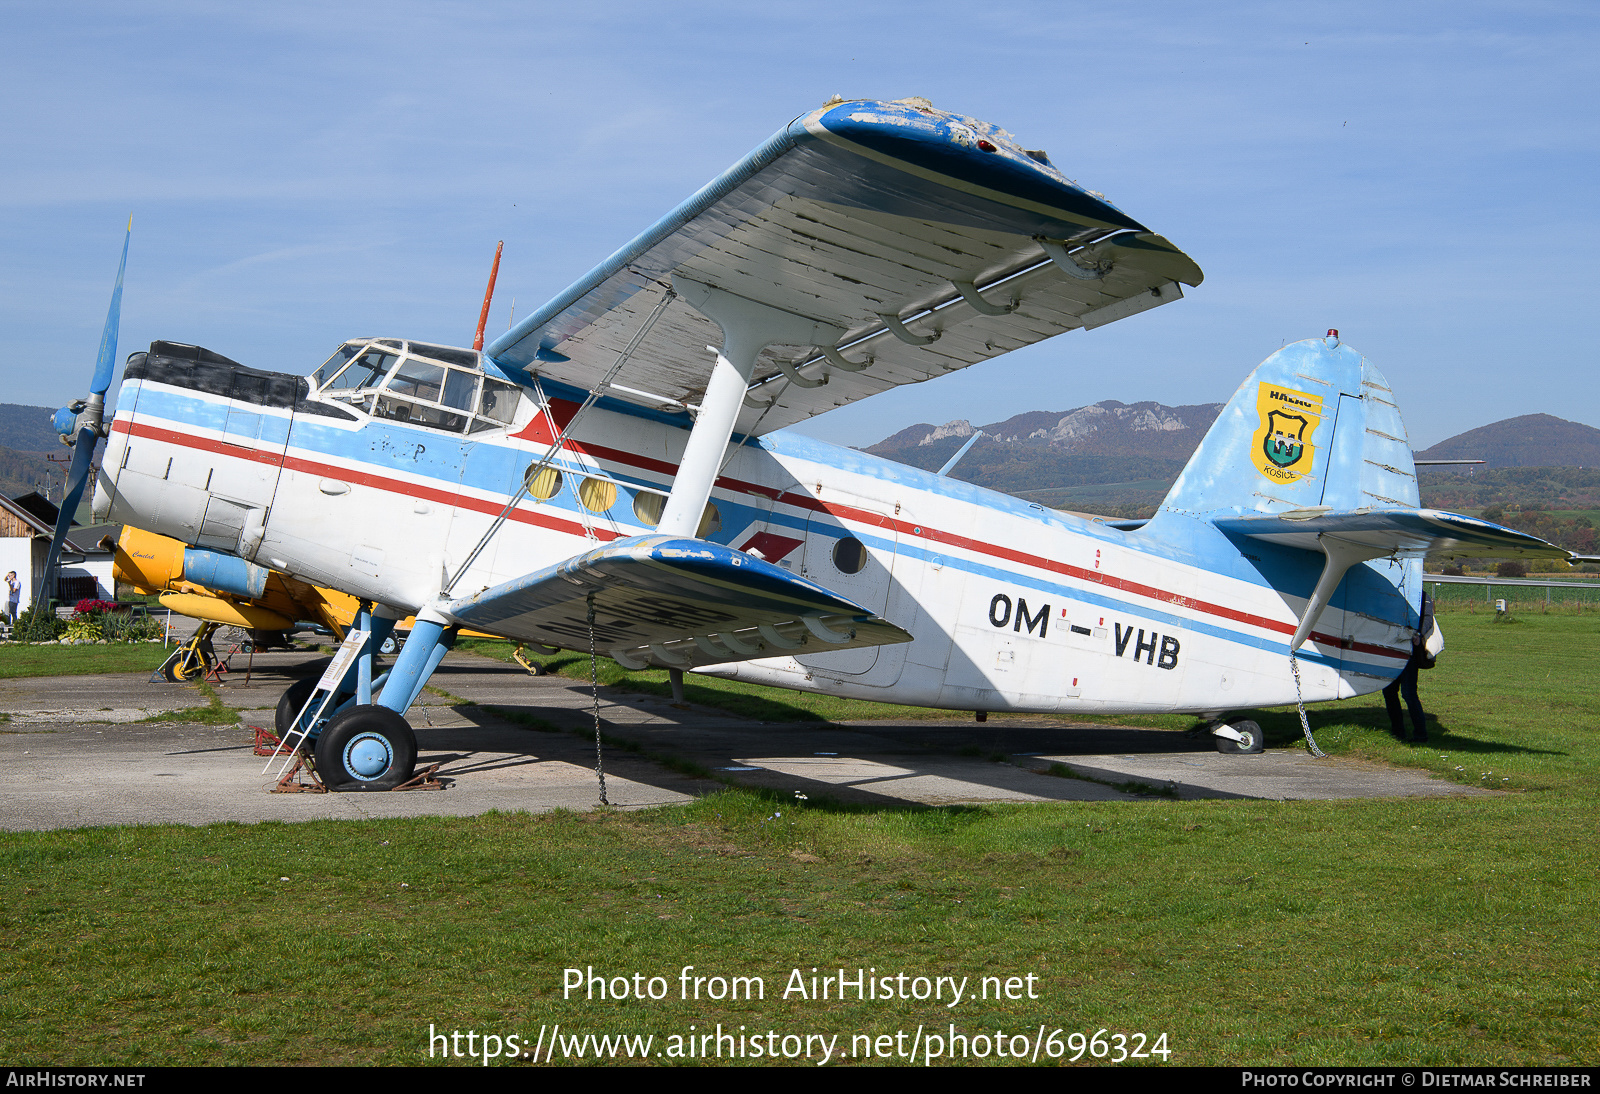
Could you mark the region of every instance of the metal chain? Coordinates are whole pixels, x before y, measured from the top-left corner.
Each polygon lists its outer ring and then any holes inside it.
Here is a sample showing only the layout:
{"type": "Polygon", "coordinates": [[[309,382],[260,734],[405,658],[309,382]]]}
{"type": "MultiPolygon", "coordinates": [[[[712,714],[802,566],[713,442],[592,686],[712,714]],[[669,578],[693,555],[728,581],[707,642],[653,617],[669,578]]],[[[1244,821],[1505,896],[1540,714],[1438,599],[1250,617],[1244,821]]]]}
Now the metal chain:
{"type": "MultiPolygon", "coordinates": [[[[557,434],[545,455],[530,465],[524,472],[521,487],[502,510],[452,577],[445,583],[443,591],[447,596],[529,491],[537,477],[562,454],[567,440],[586,413],[610,388],[613,381],[665,310],[676,297],[675,291],[670,286],[604,376],[590,391],[566,426],[557,432],[555,418],[541,383],[536,375],[532,377],[532,384],[539,407],[551,432],[557,434]]],[[[595,539],[592,530],[586,527],[590,540],[595,539]]]]}
{"type": "Polygon", "coordinates": [[[596,772],[599,784],[599,800],[601,804],[609,805],[603,766],[602,742],[595,629],[596,615],[593,592],[587,595],[587,616],[591,662],[591,680],[593,703],[593,716],[595,731],[596,763],[596,772]]]}
{"type": "Polygon", "coordinates": [[[1310,752],[1314,757],[1325,758],[1325,754],[1317,745],[1312,734],[1304,705],[1297,659],[1293,650],[1289,654],[1292,673],[1296,684],[1297,700],[1297,708],[1304,735],[1310,752]]]}

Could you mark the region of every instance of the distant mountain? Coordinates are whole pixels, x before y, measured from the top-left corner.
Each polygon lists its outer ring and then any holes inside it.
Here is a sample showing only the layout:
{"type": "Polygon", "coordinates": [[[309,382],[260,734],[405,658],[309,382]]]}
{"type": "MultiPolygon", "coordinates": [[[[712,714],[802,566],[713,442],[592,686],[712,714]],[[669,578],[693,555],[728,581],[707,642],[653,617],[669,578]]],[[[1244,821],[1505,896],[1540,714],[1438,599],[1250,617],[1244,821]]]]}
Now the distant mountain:
{"type": "MultiPolygon", "coordinates": [[[[1041,446],[1063,451],[1117,450],[1130,445],[1143,451],[1158,447],[1163,455],[1178,451],[1190,454],[1221,409],[1222,403],[1172,408],[1152,401],[1129,405],[1110,400],[1064,412],[1028,411],[997,423],[978,427],[997,442],[1041,446]],[[1179,433],[1188,434],[1179,440],[1173,436],[1179,433]]],[[[957,419],[940,426],[921,424],[909,427],[865,450],[879,455],[915,448],[924,448],[953,437],[957,446],[976,431],[970,421],[957,419]]]]}
{"type": "Polygon", "coordinates": [[[1535,467],[1600,468],[1600,429],[1542,414],[1532,414],[1501,421],[1459,434],[1416,454],[1418,459],[1484,459],[1490,468],[1535,467]]]}
{"type": "Polygon", "coordinates": [[[55,453],[63,449],[51,424],[54,409],[17,404],[0,404],[0,446],[20,452],[55,453]]]}
{"type": "MultiPolygon", "coordinates": [[[[911,426],[866,449],[869,453],[935,471],[980,427],[985,435],[954,470],[951,476],[1051,506],[1123,517],[1152,514],[1222,408],[1222,404],[1174,407],[1152,402],[1125,404],[1113,400],[1062,412],[1026,412],[994,424],[976,427],[966,420],[911,426]]],[[[1488,505],[1581,508],[1600,507],[1600,469],[1600,452],[1600,430],[1538,413],[1477,428],[1417,453],[1418,459],[1486,459],[1488,467],[1423,470],[1418,478],[1424,505],[1453,509],[1477,509],[1488,505]]]]}
{"type": "Polygon", "coordinates": [[[1571,468],[1555,467],[1511,468],[1422,469],[1419,473],[1419,487],[1423,506],[1456,511],[1472,511],[1493,507],[1520,509],[1534,508],[1591,510],[1600,508],[1600,468],[1571,468]]]}
{"type": "Polygon", "coordinates": [[[866,449],[870,453],[929,470],[940,468],[979,427],[985,435],[954,470],[951,476],[1052,506],[1127,516],[1139,515],[1158,504],[1220,411],[1222,403],[1172,407],[1154,402],[1127,404],[1110,400],[1066,411],[1021,413],[1001,422],[975,427],[967,420],[911,426],[866,449]]]}

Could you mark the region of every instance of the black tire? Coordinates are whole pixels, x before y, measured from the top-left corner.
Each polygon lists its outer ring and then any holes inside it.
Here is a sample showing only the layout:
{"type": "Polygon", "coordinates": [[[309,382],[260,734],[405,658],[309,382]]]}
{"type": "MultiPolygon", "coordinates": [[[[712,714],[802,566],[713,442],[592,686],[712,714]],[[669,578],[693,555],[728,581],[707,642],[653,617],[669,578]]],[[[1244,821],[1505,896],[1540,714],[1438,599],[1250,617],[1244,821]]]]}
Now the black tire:
{"type": "Polygon", "coordinates": [[[1259,724],[1252,720],[1243,719],[1229,723],[1231,728],[1241,735],[1242,741],[1218,735],[1215,739],[1217,752],[1225,754],[1261,754],[1264,750],[1264,734],[1259,724]]]}
{"type": "Polygon", "coordinates": [[[295,682],[283,693],[277,705],[275,716],[275,730],[280,741],[284,740],[300,711],[315,690],[317,682],[317,678],[307,678],[295,682]]]}
{"type": "Polygon", "coordinates": [[[162,674],[169,682],[178,683],[190,682],[203,676],[216,664],[215,655],[208,656],[209,646],[196,644],[192,640],[179,649],[179,656],[170,660],[161,670],[162,674]]]}
{"type": "Polygon", "coordinates": [[[315,748],[316,769],[324,785],[331,791],[387,791],[410,779],[415,767],[417,751],[415,736],[404,718],[386,707],[367,705],[352,707],[335,717],[319,735],[315,748]]]}

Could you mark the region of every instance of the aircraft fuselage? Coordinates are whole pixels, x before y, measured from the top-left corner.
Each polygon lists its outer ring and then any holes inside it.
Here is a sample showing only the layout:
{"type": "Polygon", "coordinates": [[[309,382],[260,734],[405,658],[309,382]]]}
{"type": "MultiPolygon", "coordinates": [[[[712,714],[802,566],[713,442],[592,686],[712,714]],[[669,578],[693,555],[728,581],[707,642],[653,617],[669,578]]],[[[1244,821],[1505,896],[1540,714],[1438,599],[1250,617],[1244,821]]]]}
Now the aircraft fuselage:
{"type": "MultiPolygon", "coordinates": [[[[784,431],[732,445],[701,529],[703,538],[755,553],[864,606],[914,635],[910,643],[757,660],[701,670],[759,683],[890,702],[970,710],[1105,713],[1132,711],[1218,712],[1294,701],[1287,642],[1321,567],[1320,555],[1226,535],[1200,519],[1175,538],[1119,530],[975,486],[784,431]]],[[[304,378],[257,372],[219,358],[187,362],[153,354],[135,357],[123,384],[96,494],[96,514],[244,559],[411,614],[434,599],[483,539],[584,393],[546,384],[554,426],[532,397],[523,393],[507,423],[484,415],[402,420],[382,403],[320,396],[304,378]]],[[[540,481],[453,585],[464,596],[561,561],[605,542],[652,532],[688,437],[679,415],[603,401],[588,413],[540,481]]],[[[1373,691],[1394,678],[1410,652],[1407,599],[1396,591],[1404,564],[1377,561],[1354,573],[1299,655],[1305,700],[1325,700],[1373,691]]],[[[547,642],[586,650],[587,635],[549,633],[547,642]]]]}

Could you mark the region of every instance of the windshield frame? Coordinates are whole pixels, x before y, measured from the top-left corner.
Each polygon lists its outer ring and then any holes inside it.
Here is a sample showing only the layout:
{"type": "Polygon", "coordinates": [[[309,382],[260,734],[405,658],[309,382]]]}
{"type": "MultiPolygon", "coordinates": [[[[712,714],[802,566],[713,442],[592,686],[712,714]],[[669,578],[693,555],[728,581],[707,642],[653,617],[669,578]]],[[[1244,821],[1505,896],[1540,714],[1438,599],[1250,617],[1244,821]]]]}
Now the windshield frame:
{"type": "Polygon", "coordinates": [[[360,338],[347,341],[308,377],[312,398],[353,409],[372,419],[398,422],[462,436],[473,436],[492,431],[509,431],[521,415],[523,388],[484,371],[482,354],[475,350],[390,338],[360,338]],[[342,381],[353,378],[352,370],[382,363],[383,372],[372,371],[353,386],[340,386],[342,381]],[[503,405],[506,393],[512,394],[509,408],[503,405]]]}

